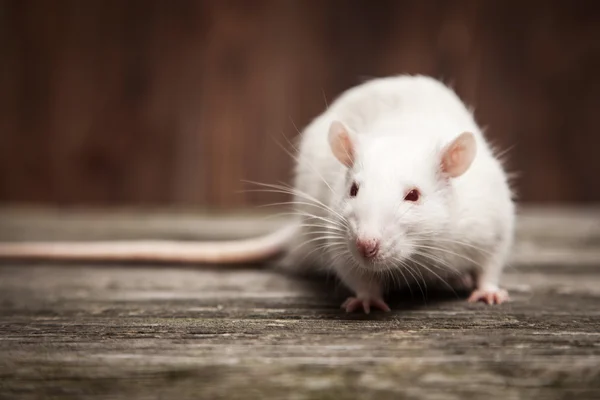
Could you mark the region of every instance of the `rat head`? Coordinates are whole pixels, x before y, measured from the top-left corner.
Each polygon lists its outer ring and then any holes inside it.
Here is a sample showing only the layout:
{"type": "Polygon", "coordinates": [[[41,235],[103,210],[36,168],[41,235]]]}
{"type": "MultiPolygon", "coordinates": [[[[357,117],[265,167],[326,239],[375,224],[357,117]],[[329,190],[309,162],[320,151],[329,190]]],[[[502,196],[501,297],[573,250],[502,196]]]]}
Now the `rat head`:
{"type": "Polygon", "coordinates": [[[332,153],[347,169],[343,193],[338,193],[337,213],[344,218],[348,236],[348,248],[360,267],[372,270],[382,270],[401,263],[418,254],[428,240],[443,233],[450,221],[452,210],[452,181],[467,172],[476,155],[476,144],[474,136],[467,132],[458,135],[448,143],[441,145],[431,142],[431,135],[354,135],[341,123],[336,121],[331,124],[329,132],[329,142],[332,153]]]}

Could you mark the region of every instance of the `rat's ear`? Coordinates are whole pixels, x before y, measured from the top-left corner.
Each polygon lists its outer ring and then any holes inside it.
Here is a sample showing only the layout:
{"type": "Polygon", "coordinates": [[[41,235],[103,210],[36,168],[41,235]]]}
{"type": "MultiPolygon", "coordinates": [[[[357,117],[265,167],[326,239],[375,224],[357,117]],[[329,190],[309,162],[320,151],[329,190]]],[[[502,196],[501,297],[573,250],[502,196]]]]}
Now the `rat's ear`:
{"type": "Polygon", "coordinates": [[[468,169],[474,160],[476,153],[476,142],[473,134],[469,132],[464,132],[451,142],[442,150],[441,165],[442,171],[447,175],[453,178],[464,174],[468,169]]]}
{"type": "Polygon", "coordinates": [[[346,127],[340,121],[334,121],[330,126],[328,139],[332,151],[334,155],[341,163],[347,167],[351,167],[353,165],[355,153],[353,144],[349,133],[346,127]]]}

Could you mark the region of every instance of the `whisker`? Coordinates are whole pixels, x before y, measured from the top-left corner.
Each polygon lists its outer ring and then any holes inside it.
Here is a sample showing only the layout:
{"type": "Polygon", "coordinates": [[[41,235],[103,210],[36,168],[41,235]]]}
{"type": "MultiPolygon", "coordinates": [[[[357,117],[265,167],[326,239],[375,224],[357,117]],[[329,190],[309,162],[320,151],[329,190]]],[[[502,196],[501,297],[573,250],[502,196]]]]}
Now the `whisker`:
{"type": "Polygon", "coordinates": [[[410,261],[416,264],[420,267],[426,270],[432,274],[436,277],[443,283],[454,293],[457,298],[459,296],[458,295],[452,286],[444,279],[439,275],[436,273],[426,265],[417,261],[418,260],[411,259],[410,261]]]}
{"type": "Polygon", "coordinates": [[[328,241],[328,242],[317,246],[313,249],[318,251],[321,250],[325,252],[327,252],[331,250],[333,250],[339,247],[343,248],[346,244],[345,242],[334,242],[328,241]]]}
{"type": "Polygon", "coordinates": [[[410,239],[416,242],[428,242],[432,241],[437,242],[446,242],[456,244],[460,246],[464,246],[472,248],[480,252],[488,255],[492,255],[493,253],[483,248],[467,242],[456,240],[445,238],[438,237],[430,239],[424,239],[416,237],[410,239]]]}
{"type": "Polygon", "coordinates": [[[259,186],[268,189],[245,189],[241,192],[270,192],[288,194],[304,198],[315,202],[324,206],[326,205],[320,201],[307,193],[303,192],[296,188],[289,185],[278,183],[280,184],[273,184],[265,183],[254,181],[246,180],[242,180],[242,182],[251,184],[259,186]]]}
{"type": "MultiPolygon", "coordinates": [[[[294,253],[298,251],[309,244],[319,240],[323,241],[328,239],[321,237],[317,237],[319,238],[315,238],[305,241],[302,242],[290,250],[290,252],[294,253]]],[[[335,246],[333,246],[328,243],[327,242],[327,247],[324,249],[327,250],[328,248],[332,248],[335,246]]],[[[309,254],[311,254],[317,251],[319,251],[313,248],[309,254]]],[[[303,260],[307,258],[307,256],[306,256],[301,259],[303,260]]]]}
{"type": "MultiPolygon", "coordinates": [[[[277,206],[286,205],[304,205],[318,208],[329,213],[332,211],[318,204],[306,202],[294,201],[287,201],[285,202],[280,202],[265,204],[256,206],[260,208],[277,206]]],[[[338,215],[337,213],[334,214],[338,215]]]]}
{"type": "Polygon", "coordinates": [[[406,270],[413,278],[415,282],[418,286],[421,292],[424,300],[425,298],[425,293],[424,293],[422,288],[418,280],[409,267],[407,266],[406,270]]]}
{"type": "MultiPolygon", "coordinates": [[[[427,283],[425,278],[422,273],[418,268],[414,267],[414,271],[419,275],[423,283],[425,289],[425,293],[428,294],[428,292],[427,283]]],[[[412,269],[413,269],[413,267],[407,264],[408,267],[412,269]]]]}
{"type": "MultiPolygon", "coordinates": [[[[410,283],[402,270],[404,268],[398,268],[397,270],[401,275],[405,282],[411,296],[411,299],[414,299],[414,296],[410,283]]],[[[396,259],[394,259],[395,261],[400,262],[400,260],[396,259]]]]}
{"type": "Polygon", "coordinates": [[[418,245],[419,248],[423,249],[427,249],[431,250],[445,253],[459,257],[464,259],[468,261],[473,264],[477,265],[479,263],[478,262],[464,255],[454,252],[450,250],[439,247],[428,246],[424,245],[418,245]]]}
{"type": "Polygon", "coordinates": [[[318,230],[320,231],[312,230],[304,230],[304,231],[299,234],[302,235],[307,235],[322,234],[327,235],[333,237],[337,237],[341,239],[345,239],[345,237],[342,233],[333,232],[329,230],[318,230]]]}
{"type": "Polygon", "coordinates": [[[385,289],[388,290],[388,291],[400,286],[398,281],[397,283],[397,277],[392,268],[392,266],[387,263],[383,265],[386,267],[385,268],[382,272],[383,275],[385,275],[384,284],[385,282],[385,289]],[[391,284],[387,283],[391,281],[391,284]]]}
{"type": "Polygon", "coordinates": [[[319,251],[323,251],[324,254],[329,253],[333,251],[338,248],[338,247],[343,248],[344,242],[329,242],[324,244],[317,246],[314,248],[302,258],[300,262],[302,263],[303,262],[313,254],[319,251]]]}
{"type": "Polygon", "coordinates": [[[285,216],[290,216],[294,215],[297,216],[301,216],[310,219],[316,219],[327,223],[332,225],[343,229],[348,227],[337,221],[331,220],[324,217],[314,215],[299,211],[295,211],[293,212],[284,212],[275,214],[269,217],[274,218],[285,216]]]}
{"type": "Polygon", "coordinates": [[[442,259],[431,254],[418,251],[414,253],[414,256],[419,257],[424,257],[434,262],[433,264],[430,264],[430,267],[439,269],[445,271],[449,271],[454,273],[460,276],[461,272],[458,269],[454,267],[449,263],[442,259]]]}
{"type": "MultiPolygon", "coordinates": [[[[337,196],[337,194],[325,179],[320,173],[317,168],[313,168],[315,167],[305,159],[304,162],[312,169],[314,173],[318,175],[319,177],[332,193],[337,196]]],[[[285,149],[283,150],[290,155],[299,165],[300,163],[300,158],[294,155],[290,152],[285,149]]],[[[291,122],[298,134],[298,135],[302,135],[302,134],[295,124],[294,121],[290,118],[291,122]]]]}
{"type": "Polygon", "coordinates": [[[332,230],[336,232],[338,232],[345,235],[346,231],[337,227],[318,224],[311,224],[301,223],[303,224],[298,224],[299,227],[302,227],[310,229],[313,228],[332,230]]]}
{"type": "MultiPolygon", "coordinates": [[[[314,228],[325,229],[330,229],[338,231],[344,234],[346,233],[346,230],[339,228],[341,227],[335,226],[330,225],[332,224],[326,223],[320,223],[317,221],[308,221],[306,222],[298,222],[297,221],[296,226],[310,229],[314,228]]],[[[281,217],[281,214],[277,215],[281,217]]]]}
{"type": "Polygon", "coordinates": [[[247,183],[256,185],[261,186],[268,189],[251,189],[247,190],[248,192],[253,191],[259,191],[289,194],[293,195],[318,204],[323,207],[323,209],[337,216],[342,220],[346,220],[347,219],[333,209],[314,197],[308,194],[303,192],[296,188],[287,187],[284,185],[280,185],[263,183],[254,181],[245,180],[243,181],[247,183]]]}
{"type": "Polygon", "coordinates": [[[309,239],[309,240],[303,242],[305,245],[311,243],[315,241],[320,241],[328,239],[342,239],[338,236],[320,236],[318,237],[309,239]]]}

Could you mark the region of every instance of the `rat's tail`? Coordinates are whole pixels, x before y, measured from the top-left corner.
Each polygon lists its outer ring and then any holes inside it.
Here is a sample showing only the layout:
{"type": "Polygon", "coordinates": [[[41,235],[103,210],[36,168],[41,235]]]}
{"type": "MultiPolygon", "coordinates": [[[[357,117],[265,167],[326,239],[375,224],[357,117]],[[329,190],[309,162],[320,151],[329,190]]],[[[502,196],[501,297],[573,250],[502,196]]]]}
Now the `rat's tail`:
{"type": "Polygon", "coordinates": [[[0,259],[8,259],[57,261],[130,262],[214,264],[254,263],[264,261],[285,251],[286,245],[297,232],[297,224],[292,223],[274,232],[255,238],[225,241],[213,241],[205,242],[156,240],[130,241],[52,242],[30,242],[0,243],[0,259]]]}

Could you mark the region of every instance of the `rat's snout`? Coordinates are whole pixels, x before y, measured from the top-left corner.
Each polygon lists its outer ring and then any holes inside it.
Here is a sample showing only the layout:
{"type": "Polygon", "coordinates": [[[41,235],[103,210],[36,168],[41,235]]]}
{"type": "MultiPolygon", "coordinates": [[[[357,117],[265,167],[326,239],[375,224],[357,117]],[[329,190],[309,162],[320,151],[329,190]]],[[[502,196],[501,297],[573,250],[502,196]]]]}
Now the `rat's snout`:
{"type": "Polygon", "coordinates": [[[372,239],[367,239],[359,238],[356,242],[356,247],[359,253],[366,259],[373,258],[378,254],[379,250],[379,241],[372,239]]]}

